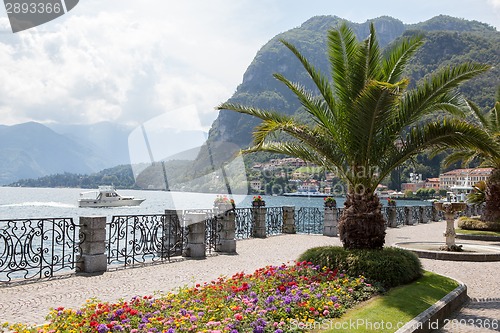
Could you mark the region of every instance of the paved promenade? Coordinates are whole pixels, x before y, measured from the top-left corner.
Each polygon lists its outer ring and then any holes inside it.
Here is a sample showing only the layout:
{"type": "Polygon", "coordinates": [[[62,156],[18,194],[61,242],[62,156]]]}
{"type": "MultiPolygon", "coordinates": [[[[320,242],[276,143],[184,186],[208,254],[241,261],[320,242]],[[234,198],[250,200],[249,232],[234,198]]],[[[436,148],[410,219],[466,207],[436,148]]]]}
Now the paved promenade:
{"type": "MultiPolygon", "coordinates": [[[[90,298],[94,297],[102,301],[116,301],[120,299],[128,299],[137,295],[149,295],[174,290],[178,287],[211,280],[223,275],[231,275],[237,272],[244,271],[249,273],[260,267],[271,264],[279,265],[296,259],[302,252],[311,247],[326,245],[340,245],[340,239],[314,235],[284,235],[263,239],[254,239],[238,241],[237,246],[238,255],[220,255],[201,260],[190,260],[108,272],[101,275],[89,277],[75,276],[53,280],[0,288],[0,322],[42,323],[50,308],[59,306],[77,308],[90,298]]],[[[486,322],[496,320],[500,323],[500,262],[484,263],[440,261],[422,259],[423,266],[427,270],[452,277],[465,283],[472,301],[451,319],[449,327],[439,331],[442,333],[481,332],[500,332],[500,329],[493,330],[478,327],[486,322]],[[458,323],[467,321],[475,324],[465,326],[458,323]]],[[[443,241],[442,234],[445,227],[445,222],[434,223],[388,230],[386,241],[387,246],[402,241],[443,241]]],[[[463,241],[467,243],[475,243],[472,241],[463,241]]]]}

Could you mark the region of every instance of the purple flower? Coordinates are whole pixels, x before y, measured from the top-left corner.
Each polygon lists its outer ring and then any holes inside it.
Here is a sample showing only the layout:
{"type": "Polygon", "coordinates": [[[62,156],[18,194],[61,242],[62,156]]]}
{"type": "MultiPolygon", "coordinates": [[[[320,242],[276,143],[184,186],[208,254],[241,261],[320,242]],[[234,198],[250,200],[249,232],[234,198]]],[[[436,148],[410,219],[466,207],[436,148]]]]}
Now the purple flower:
{"type": "Polygon", "coordinates": [[[109,331],[108,327],[104,324],[99,324],[97,328],[97,331],[100,333],[104,333],[109,331]]]}

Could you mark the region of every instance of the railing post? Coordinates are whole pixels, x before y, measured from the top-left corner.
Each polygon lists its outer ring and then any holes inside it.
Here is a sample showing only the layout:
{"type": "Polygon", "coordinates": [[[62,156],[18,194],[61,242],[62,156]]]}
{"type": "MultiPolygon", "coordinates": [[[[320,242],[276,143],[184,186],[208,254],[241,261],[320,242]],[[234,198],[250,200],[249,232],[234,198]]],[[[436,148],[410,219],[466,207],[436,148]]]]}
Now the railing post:
{"type": "Polygon", "coordinates": [[[390,205],[387,207],[388,225],[388,226],[392,228],[396,228],[398,227],[397,220],[397,215],[396,206],[394,205],[390,205]]]}
{"type": "Polygon", "coordinates": [[[79,223],[80,231],[83,236],[83,241],[81,244],[81,255],[77,264],[77,271],[80,273],[104,273],[107,269],[106,242],[106,217],[79,217],[79,223]]]}
{"type": "Polygon", "coordinates": [[[254,223],[253,233],[253,237],[258,238],[265,238],[267,237],[266,230],[266,219],[267,209],[268,208],[260,206],[262,207],[253,207],[252,209],[253,225],[254,223]]]}
{"type": "Polygon", "coordinates": [[[412,225],[414,224],[412,220],[412,207],[404,207],[404,219],[405,217],[404,225],[412,225]]]}
{"type": "Polygon", "coordinates": [[[425,210],[425,207],[421,206],[419,206],[420,212],[420,223],[428,223],[429,221],[428,217],[425,210]]]}
{"type": "Polygon", "coordinates": [[[431,214],[431,221],[436,222],[438,222],[438,213],[437,209],[436,209],[433,204],[431,214]]]}
{"type": "Polygon", "coordinates": [[[188,229],[188,242],[186,248],[186,250],[183,254],[183,256],[188,257],[195,259],[201,259],[206,258],[206,249],[205,218],[206,214],[202,213],[187,213],[185,216],[185,222],[188,229]]]}
{"type": "Polygon", "coordinates": [[[325,236],[334,237],[338,236],[338,227],[337,208],[335,207],[324,207],[324,224],[323,235],[325,236]]]}
{"type": "Polygon", "coordinates": [[[232,254],[236,254],[236,248],[235,231],[236,225],[235,218],[235,214],[234,210],[229,210],[224,213],[219,215],[218,218],[220,219],[221,229],[218,233],[218,237],[220,241],[216,245],[216,252],[222,252],[232,254]]]}
{"type": "Polygon", "coordinates": [[[295,217],[295,207],[293,206],[284,206],[283,209],[283,226],[282,233],[285,234],[296,234],[295,217]]]}
{"type": "Polygon", "coordinates": [[[182,210],[165,210],[165,219],[163,227],[163,242],[161,252],[160,254],[162,258],[169,258],[174,255],[178,255],[182,253],[183,241],[181,238],[182,236],[181,224],[180,223],[182,216],[182,210]]]}

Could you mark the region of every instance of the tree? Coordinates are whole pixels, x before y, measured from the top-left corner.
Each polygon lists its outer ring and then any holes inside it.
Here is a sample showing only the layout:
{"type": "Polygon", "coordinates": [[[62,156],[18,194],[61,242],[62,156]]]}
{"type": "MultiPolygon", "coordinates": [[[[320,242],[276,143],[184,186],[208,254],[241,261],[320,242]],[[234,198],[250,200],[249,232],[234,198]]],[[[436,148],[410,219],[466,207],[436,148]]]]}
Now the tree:
{"type": "Polygon", "coordinates": [[[449,165],[457,161],[462,160],[465,165],[477,159],[481,162],[481,167],[491,167],[493,169],[485,184],[485,188],[477,187],[475,190],[476,194],[472,200],[476,199],[480,200],[482,192],[485,204],[484,210],[480,220],[494,222],[500,222],[500,137],[500,85],[497,92],[495,105],[487,114],[483,114],[479,107],[473,103],[469,102],[475,116],[480,125],[488,134],[491,140],[496,143],[496,151],[490,152],[486,152],[481,150],[473,149],[462,151],[458,151],[448,156],[444,161],[445,165],[449,165]]]}
{"type": "Polygon", "coordinates": [[[467,63],[441,69],[410,89],[408,79],[402,77],[402,73],[411,57],[423,42],[423,36],[415,35],[401,40],[392,46],[389,51],[383,54],[378,44],[373,23],[370,27],[370,34],[366,40],[359,42],[347,24],[341,24],[337,29],[329,30],[327,38],[328,58],[331,70],[331,78],[320,72],[301,54],[297,48],[286,41],[281,41],[298,59],[318,90],[311,91],[298,83],[290,81],[281,74],[274,74],[275,78],[287,86],[299,100],[311,121],[302,122],[293,117],[281,114],[275,111],[224,102],[218,109],[230,110],[260,118],[263,122],[255,128],[253,146],[244,152],[268,151],[298,157],[336,173],[348,186],[345,206],[339,222],[340,237],[345,248],[382,248],[385,242],[385,227],[379,199],[374,193],[377,185],[397,167],[410,158],[427,149],[455,147],[464,148],[475,146],[490,151],[489,138],[484,132],[456,117],[468,111],[468,104],[456,91],[459,84],[489,69],[486,65],[467,63]],[[442,117],[425,117],[442,110],[442,117]]]}

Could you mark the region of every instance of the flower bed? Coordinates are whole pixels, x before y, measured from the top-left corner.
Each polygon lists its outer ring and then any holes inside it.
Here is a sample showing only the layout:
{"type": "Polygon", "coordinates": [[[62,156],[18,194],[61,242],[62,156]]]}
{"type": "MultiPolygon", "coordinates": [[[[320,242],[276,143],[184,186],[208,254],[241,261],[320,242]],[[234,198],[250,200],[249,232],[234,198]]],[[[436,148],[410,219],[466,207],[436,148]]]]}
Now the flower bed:
{"type": "Polygon", "coordinates": [[[238,273],[229,278],[223,278],[191,288],[182,288],[176,293],[170,293],[156,299],[150,296],[136,297],[127,302],[103,303],[93,300],[77,311],[63,308],[54,309],[47,318],[51,323],[35,328],[31,328],[20,325],[13,325],[9,328],[17,332],[145,332],[165,332],[169,333],[186,332],[230,333],[247,332],[265,333],[302,332],[301,325],[330,318],[342,316],[344,311],[360,301],[368,299],[376,292],[375,288],[365,282],[363,277],[352,278],[325,268],[320,268],[304,261],[293,265],[269,266],[258,270],[251,274],[238,273]]]}

